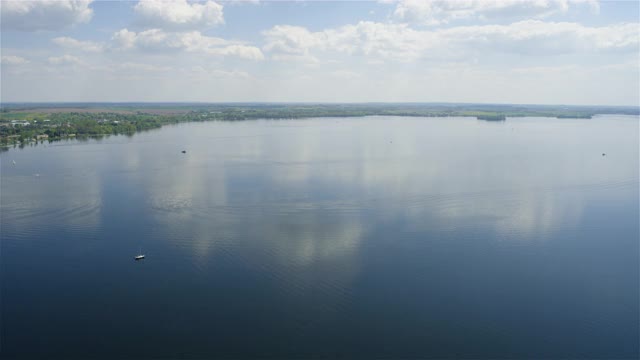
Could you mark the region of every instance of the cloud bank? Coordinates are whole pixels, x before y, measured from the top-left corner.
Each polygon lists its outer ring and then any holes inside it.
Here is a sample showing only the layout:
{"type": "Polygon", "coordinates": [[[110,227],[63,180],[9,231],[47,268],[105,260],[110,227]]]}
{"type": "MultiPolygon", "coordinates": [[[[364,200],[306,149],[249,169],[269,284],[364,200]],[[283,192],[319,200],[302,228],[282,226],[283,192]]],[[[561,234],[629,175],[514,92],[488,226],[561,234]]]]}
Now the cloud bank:
{"type": "Polygon", "coordinates": [[[397,24],[362,21],[356,24],[314,32],[300,26],[278,25],[262,33],[265,38],[264,50],[275,55],[287,55],[308,56],[317,52],[339,52],[351,55],[359,55],[404,61],[412,61],[424,58],[439,58],[462,57],[477,53],[511,53],[535,56],[544,56],[574,53],[615,52],[621,51],[632,52],[638,50],[640,25],[636,23],[620,24],[598,27],[590,27],[575,23],[565,22],[546,22],[539,20],[526,20],[506,25],[486,25],[464,26],[431,30],[417,30],[406,24],[397,24]]]}
{"type": "Polygon", "coordinates": [[[197,2],[190,3],[185,0],[164,1],[160,0],[147,0],[138,2],[134,9],[135,12],[138,17],[137,22],[144,27],[159,28],[167,30],[187,30],[202,29],[218,25],[224,23],[223,10],[223,6],[213,1],[197,2]]]}
{"type": "Polygon", "coordinates": [[[599,12],[599,5],[598,0],[475,0],[400,0],[397,4],[393,13],[393,19],[404,22],[418,23],[431,26],[450,23],[455,21],[473,19],[489,20],[503,18],[511,19],[522,18],[543,18],[553,15],[566,13],[572,8],[583,6],[587,6],[594,12],[599,12]]]}
{"type": "Polygon", "coordinates": [[[29,1],[3,0],[1,4],[0,9],[2,24],[2,30],[33,31],[50,31],[61,30],[77,24],[88,23],[91,19],[93,15],[93,11],[89,6],[93,0],[49,0],[29,1]]]}

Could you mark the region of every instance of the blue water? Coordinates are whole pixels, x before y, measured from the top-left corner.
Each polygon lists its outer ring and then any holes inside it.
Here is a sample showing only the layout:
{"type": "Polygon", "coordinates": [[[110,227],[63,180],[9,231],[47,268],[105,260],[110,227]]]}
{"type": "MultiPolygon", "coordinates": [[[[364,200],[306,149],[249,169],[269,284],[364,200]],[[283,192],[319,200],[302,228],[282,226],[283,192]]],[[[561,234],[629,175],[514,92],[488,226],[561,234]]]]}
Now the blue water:
{"type": "Polygon", "coordinates": [[[513,118],[503,122],[487,122],[469,118],[416,118],[382,117],[198,123],[177,125],[138,134],[86,141],[72,140],[13,149],[1,154],[0,355],[5,358],[372,358],[637,358],[639,354],[639,143],[639,118],[604,115],[589,119],[513,118]],[[132,259],[140,250],[148,257],[141,262],[132,259]]]}

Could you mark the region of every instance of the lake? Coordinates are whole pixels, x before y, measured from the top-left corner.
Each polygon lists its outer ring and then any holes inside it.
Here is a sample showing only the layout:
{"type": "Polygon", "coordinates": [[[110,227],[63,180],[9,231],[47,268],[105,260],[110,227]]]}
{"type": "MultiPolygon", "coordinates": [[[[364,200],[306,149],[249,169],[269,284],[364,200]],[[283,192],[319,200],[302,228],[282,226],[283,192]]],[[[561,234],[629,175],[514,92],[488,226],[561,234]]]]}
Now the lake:
{"type": "Polygon", "coordinates": [[[466,118],[376,117],[193,123],[170,126],[129,136],[113,136],[99,140],[72,140],[12,149],[1,154],[1,352],[5,358],[401,358],[637,358],[639,354],[639,143],[639,117],[603,115],[589,119],[511,118],[499,123],[466,118]],[[140,251],[147,256],[142,262],[132,260],[140,251]]]}

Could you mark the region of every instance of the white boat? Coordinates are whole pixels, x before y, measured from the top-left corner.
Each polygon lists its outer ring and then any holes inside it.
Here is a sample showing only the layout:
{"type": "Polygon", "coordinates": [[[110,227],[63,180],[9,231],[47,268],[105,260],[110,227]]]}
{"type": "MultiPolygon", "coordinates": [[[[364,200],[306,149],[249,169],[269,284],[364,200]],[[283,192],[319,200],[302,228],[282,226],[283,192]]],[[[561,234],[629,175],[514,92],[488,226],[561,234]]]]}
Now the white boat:
{"type": "Polygon", "coordinates": [[[141,260],[145,258],[145,255],[143,254],[141,254],[141,249],[139,249],[139,255],[136,256],[135,255],[134,260],[138,261],[136,260],[141,260]]]}

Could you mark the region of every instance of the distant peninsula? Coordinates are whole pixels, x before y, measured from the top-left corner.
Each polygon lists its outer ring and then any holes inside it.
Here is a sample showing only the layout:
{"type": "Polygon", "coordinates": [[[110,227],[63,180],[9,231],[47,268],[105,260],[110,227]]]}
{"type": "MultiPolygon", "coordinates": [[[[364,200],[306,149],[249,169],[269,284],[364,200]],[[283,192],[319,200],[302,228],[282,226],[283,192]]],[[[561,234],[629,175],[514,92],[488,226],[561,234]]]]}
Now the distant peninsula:
{"type": "Polygon", "coordinates": [[[72,137],[101,136],[115,134],[130,134],[144,130],[158,128],[164,125],[187,122],[214,121],[236,121],[258,119],[286,119],[328,117],[394,116],[429,117],[474,117],[479,120],[494,121],[504,121],[509,117],[553,117],[563,119],[581,118],[586,120],[597,114],[611,114],[640,115],[639,107],[593,106],[525,105],[434,103],[261,103],[5,103],[0,106],[0,147],[37,141],[51,141],[72,137]]]}

